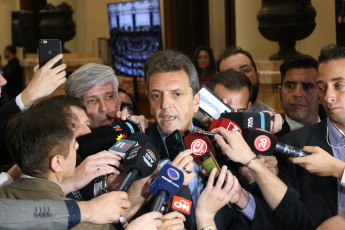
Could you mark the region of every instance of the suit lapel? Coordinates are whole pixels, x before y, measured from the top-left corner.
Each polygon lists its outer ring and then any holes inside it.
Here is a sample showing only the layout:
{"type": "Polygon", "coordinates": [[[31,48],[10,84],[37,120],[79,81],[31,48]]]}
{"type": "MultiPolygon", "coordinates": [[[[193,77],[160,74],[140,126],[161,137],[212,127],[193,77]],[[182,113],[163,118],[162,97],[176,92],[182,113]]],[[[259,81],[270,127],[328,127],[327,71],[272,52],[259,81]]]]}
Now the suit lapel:
{"type": "MultiPolygon", "coordinates": [[[[319,187],[333,211],[334,215],[337,215],[338,211],[337,204],[337,179],[333,177],[326,177],[318,176],[314,174],[312,174],[315,181],[318,185],[319,187]]],[[[314,131],[308,144],[308,145],[313,146],[318,146],[329,153],[333,156],[332,148],[327,144],[326,137],[327,119],[322,120],[320,124],[314,131]]]]}

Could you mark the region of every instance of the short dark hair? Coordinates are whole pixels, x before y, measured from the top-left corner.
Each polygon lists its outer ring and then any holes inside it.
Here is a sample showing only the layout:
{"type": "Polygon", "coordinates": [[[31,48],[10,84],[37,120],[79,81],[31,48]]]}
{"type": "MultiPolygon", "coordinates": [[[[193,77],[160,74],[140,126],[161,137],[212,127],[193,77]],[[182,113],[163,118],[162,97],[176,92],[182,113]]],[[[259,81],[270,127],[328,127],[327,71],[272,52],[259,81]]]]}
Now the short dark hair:
{"type": "Polygon", "coordinates": [[[185,55],[179,52],[174,51],[170,50],[165,50],[157,52],[150,57],[146,62],[144,68],[144,72],[146,88],[148,91],[149,87],[149,81],[151,76],[155,73],[165,73],[177,71],[183,71],[188,75],[190,85],[193,91],[194,96],[199,90],[199,80],[197,72],[193,64],[189,58],[185,55]]]}
{"type": "Polygon", "coordinates": [[[232,47],[223,51],[220,55],[216,62],[217,73],[218,72],[220,72],[220,64],[222,61],[223,60],[231,56],[238,54],[242,54],[248,57],[255,72],[256,74],[257,72],[257,68],[252,56],[249,52],[244,50],[240,47],[232,47]]]}
{"type": "Polygon", "coordinates": [[[203,50],[207,52],[209,56],[210,60],[210,63],[208,67],[207,66],[207,71],[208,73],[212,73],[216,71],[215,59],[213,54],[213,50],[208,46],[204,45],[197,47],[194,53],[193,59],[193,63],[200,77],[201,71],[200,67],[198,65],[198,58],[199,52],[203,50]]]}
{"type": "Polygon", "coordinates": [[[118,88],[118,93],[120,93],[121,92],[126,94],[131,100],[132,104],[130,105],[127,104],[129,103],[121,103],[121,111],[123,107],[123,105],[129,106],[132,106],[134,114],[137,115],[139,115],[138,111],[138,107],[134,98],[132,95],[133,94],[131,94],[125,90],[121,88],[118,88]]]}
{"type": "Polygon", "coordinates": [[[345,57],[345,47],[337,47],[330,50],[329,51],[324,53],[319,56],[319,62],[320,64],[326,62],[333,60],[344,59],[345,57]]]}
{"type": "Polygon", "coordinates": [[[209,87],[213,92],[217,84],[221,84],[225,87],[230,90],[238,91],[242,89],[243,87],[247,87],[249,92],[249,97],[248,102],[252,100],[252,91],[253,93],[252,85],[248,77],[244,74],[240,72],[230,69],[228,69],[216,74],[211,81],[209,85],[209,87]]]}
{"type": "Polygon", "coordinates": [[[56,155],[61,155],[66,158],[69,154],[70,144],[74,137],[74,133],[70,127],[67,117],[72,116],[70,109],[54,106],[34,109],[30,109],[15,116],[9,121],[6,132],[6,143],[12,158],[17,165],[21,168],[21,172],[30,176],[43,177],[50,168],[50,160],[56,155]]]}
{"type": "Polygon", "coordinates": [[[10,51],[13,55],[17,55],[16,54],[17,51],[15,46],[13,45],[7,45],[5,49],[6,50],[10,51]]]}
{"type": "Polygon", "coordinates": [[[290,57],[285,60],[280,67],[281,79],[281,83],[282,85],[286,75],[286,73],[289,69],[296,68],[312,68],[316,70],[317,71],[319,63],[312,57],[308,55],[303,54],[299,54],[290,57]]]}
{"type": "Polygon", "coordinates": [[[51,106],[59,106],[63,107],[68,108],[71,106],[74,106],[86,112],[86,108],[85,106],[79,98],[73,96],[65,95],[57,95],[43,100],[38,103],[35,106],[34,104],[34,108],[39,108],[51,106]]]}

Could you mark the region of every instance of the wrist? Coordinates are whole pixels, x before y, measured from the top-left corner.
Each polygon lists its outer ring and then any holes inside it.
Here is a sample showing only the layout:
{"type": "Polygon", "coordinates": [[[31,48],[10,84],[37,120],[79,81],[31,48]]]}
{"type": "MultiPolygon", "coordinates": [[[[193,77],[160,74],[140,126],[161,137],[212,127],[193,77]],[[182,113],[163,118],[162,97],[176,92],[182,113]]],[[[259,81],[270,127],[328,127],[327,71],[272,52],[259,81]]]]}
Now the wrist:
{"type": "Polygon", "coordinates": [[[342,161],[337,159],[337,163],[335,164],[333,168],[334,168],[332,175],[333,177],[337,178],[342,179],[345,168],[345,163],[342,161]]]}
{"type": "Polygon", "coordinates": [[[89,205],[91,201],[85,202],[87,201],[77,201],[77,203],[79,207],[81,215],[81,219],[80,222],[87,222],[92,223],[91,216],[92,218],[91,209],[92,209],[91,205],[89,205]]]}
{"type": "Polygon", "coordinates": [[[29,86],[23,90],[21,94],[21,98],[24,105],[24,107],[29,107],[33,104],[35,100],[34,97],[30,91],[30,89],[28,89],[29,86]]]}
{"type": "Polygon", "coordinates": [[[249,202],[249,195],[247,191],[242,188],[242,193],[238,202],[237,202],[234,204],[238,206],[238,208],[240,208],[242,210],[246,208],[249,202]]]}

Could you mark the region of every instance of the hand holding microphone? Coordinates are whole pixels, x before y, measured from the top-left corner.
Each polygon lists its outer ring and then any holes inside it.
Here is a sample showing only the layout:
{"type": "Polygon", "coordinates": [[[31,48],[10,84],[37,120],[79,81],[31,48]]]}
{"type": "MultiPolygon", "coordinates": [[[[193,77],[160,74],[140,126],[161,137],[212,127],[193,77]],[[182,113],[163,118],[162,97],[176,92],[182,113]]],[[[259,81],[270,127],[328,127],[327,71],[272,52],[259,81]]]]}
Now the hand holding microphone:
{"type": "Polygon", "coordinates": [[[150,188],[150,192],[155,198],[152,206],[151,211],[161,211],[162,206],[166,203],[173,198],[173,197],[181,188],[183,184],[184,179],[184,175],[181,170],[175,167],[170,164],[165,164],[159,173],[155,175],[151,182],[150,188]]]}
{"type": "Polygon", "coordinates": [[[188,149],[175,156],[177,157],[171,162],[171,164],[182,171],[184,175],[184,180],[183,185],[188,185],[189,182],[194,178],[195,174],[195,172],[192,172],[193,167],[194,169],[193,157],[191,156],[192,152],[192,150],[188,149]]]}

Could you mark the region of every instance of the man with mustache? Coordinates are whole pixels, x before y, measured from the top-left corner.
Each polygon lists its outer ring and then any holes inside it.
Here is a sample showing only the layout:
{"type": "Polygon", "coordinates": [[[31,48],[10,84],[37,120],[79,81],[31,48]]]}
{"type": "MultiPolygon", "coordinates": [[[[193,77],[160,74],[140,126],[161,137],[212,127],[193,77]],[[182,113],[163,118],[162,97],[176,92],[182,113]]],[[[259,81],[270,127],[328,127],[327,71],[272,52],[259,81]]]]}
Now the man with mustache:
{"type": "Polygon", "coordinates": [[[285,113],[284,118],[285,122],[283,123],[282,130],[276,133],[277,137],[289,132],[299,129],[305,126],[309,126],[320,121],[318,114],[319,98],[316,82],[318,63],[315,59],[308,55],[300,55],[292,56],[284,61],[280,68],[281,76],[281,84],[278,88],[278,91],[283,108],[285,113]]]}

